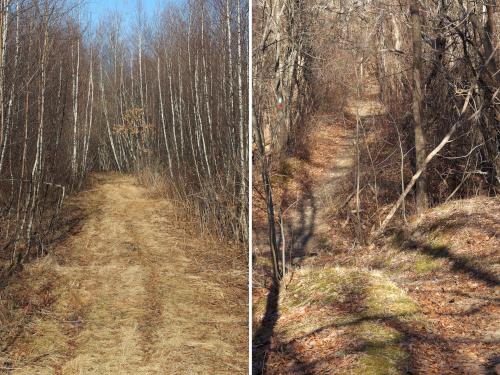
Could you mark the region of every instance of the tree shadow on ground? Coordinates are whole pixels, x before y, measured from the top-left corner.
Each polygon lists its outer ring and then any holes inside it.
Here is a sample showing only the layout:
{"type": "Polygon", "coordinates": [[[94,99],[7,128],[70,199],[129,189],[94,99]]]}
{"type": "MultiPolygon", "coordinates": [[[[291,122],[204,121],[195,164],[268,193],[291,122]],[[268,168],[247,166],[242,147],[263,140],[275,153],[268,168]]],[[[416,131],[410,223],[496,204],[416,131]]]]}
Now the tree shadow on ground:
{"type": "MultiPolygon", "coordinates": [[[[463,347],[468,345],[485,344],[484,339],[479,337],[469,337],[457,334],[450,337],[444,336],[430,326],[412,318],[414,312],[380,313],[371,310],[367,303],[368,293],[362,292],[370,289],[370,280],[356,280],[362,285],[360,290],[355,293],[346,293],[347,297],[341,301],[334,301],[327,305],[321,299],[320,310],[328,309],[327,316],[341,316],[341,321],[335,321],[322,325],[303,334],[295,335],[287,341],[278,335],[269,351],[270,358],[268,374],[315,374],[326,373],[333,368],[338,370],[346,358],[351,358],[345,363],[356,363],[368,354],[384,356],[385,351],[391,352],[392,348],[398,347],[404,355],[395,363],[397,370],[405,374],[415,374],[424,373],[435,364],[440,371],[452,371],[449,373],[470,373],[471,369],[481,371],[489,368],[493,369],[498,362],[498,358],[492,358],[488,364],[480,364],[471,357],[464,356],[461,350],[457,351],[458,346],[463,347]],[[377,329],[387,329],[398,334],[393,337],[372,340],[360,332],[374,324],[377,329]],[[319,341],[328,347],[330,338],[334,340],[332,346],[320,354],[314,354],[315,343],[319,341]],[[428,353],[430,349],[434,354],[431,358],[422,357],[423,353],[428,353]],[[344,341],[335,341],[338,337],[343,335],[349,338],[344,341]]],[[[308,313],[302,319],[308,319],[314,308],[308,305],[308,313]]],[[[471,309],[470,314],[476,313],[471,309]]]]}
{"type": "Polygon", "coordinates": [[[496,375],[498,374],[497,367],[499,367],[500,365],[500,355],[496,354],[498,355],[494,355],[489,358],[486,368],[486,375],[496,375]]]}
{"type": "Polygon", "coordinates": [[[427,222],[420,223],[418,228],[419,232],[423,234],[438,231],[450,231],[461,230],[464,228],[468,228],[477,229],[490,236],[496,237],[500,236],[498,232],[500,225],[497,214],[496,216],[486,212],[478,212],[468,213],[461,211],[457,212],[451,211],[450,213],[438,218],[434,218],[427,222]]]}
{"type": "Polygon", "coordinates": [[[396,238],[402,249],[406,251],[420,252],[421,253],[437,259],[444,259],[450,262],[452,271],[467,274],[476,279],[485,283],[490,286],[498,285],[499,281],[500,281],[497,275],[490,271],[477,265],[474,261],[464,256],[459,255],[452,252],[449,247],[443,245],[433,246],[422,239],[419,239],[404,231],[398,231],[396,238]]]}
{"type": "Polygon", "coordinates": [[[267,366],[268,353],[276,324],[279,317],[278,304],[279,300],[280,286],[278,281],[274,280],[273,281],[267,296],[266,306],[264,315],[261,321],[260,327],[254,332],[252,343],[252,352],[253,356],[252,371],[253,374],[265,374],[267,366]]]}
{"type": "MultiPolygon", "coordinates": [[[[313,331],[290,342],[278,344],[273,350],[286,358],[287,363],[293,362],[293,368],[287,373],[294,374],[317,374],[333,360],[356,354],[362,354],[379,350],[383,350],[390,345],[401,344],[405,349],[406,357],[396,365],[403,374],[421,374],[421,365],[415,355],[418,351],[417,347],[424,345],[435,347],[434,351],[439,349],[439,354],[444,360],[443,367],[449,369],[455,368],[456,373],[466,373],[467,359],[462,363],[457,363],[455,355],[455,346],[461,344],[481,344],[483,340],[462,338],[452,339],[446,339],[434,333],[416,329],[409,324],[402,322],[403,315],[396,315],[378,316],[364,316],[347,323],[326,325],[313,331]],[[357,326],[365,322],[370,322],[393,328],[401,334],[400,338],[393,340],[384,340],[376,343],[361,341],[356,345],[349,345],[345,347],[339,347],[333,355],[317,358],[312,361],[305,361],[300,354],[300,342],[331,329],[339,329],[349,326],[357,326]]],[[[493,357],[486,366],[487,374],[495,374],[494,368],[500,361],[498,357],[493,357]]],[[[280,372],[272,372],[277,374],[280,372]]]]}
{"type": "MultiPolygon", "coordinates": [[[[291,240],[288,246],[291,250],[291,258],[298,258],[302,259],[307,255],[306,248],[314,233],[314,229],[317,209],[314,195],[312,189],[312,181],[308,174],[304,173],[299,180],[300,185],[299,196],[295,204],[294,210],[298,215],[295,221],[294,219],[285,220],[284,225],[285,236],[291,240]]],[[[255,332],[253,336],[252,353],[253,353],[252,374],[264,374],[268,373],[267,369],[269,354],[271,347],[275,327],[279,317],[279,306],[280,284],[274,280],[269,289],[266,302],[265,312],[259,327],[255,332]]],[[[278,247],[281,248],[283,239],[280,232],[278,235],[278,247]]],[[[289,192],[285,191],[283,200],[281,205],[286,204],[289,192]]]]}
{"type": "MultiPolygon", "coordinates": [[[[313,374],[326,373],[339,364],[349,356],[362,354],[379,350],[384,351],[389,345],[403,345],[410,336],[396,329],[401,334],[396,343],[391,339],[371,342],[362,337],[358,330],[364,323],[374,323],[381,327],[388,327],[393,328],[393,322],[398,322],[407,315],[401,314],[368,314],[369,308],[367,303],[370,287],[370,282],[367,278],[353,283],[346,282],[345,288],[340,287],[341,300],[328,301],[324,299],[318,301],[320,309],[325,312],[328,320],[333,316],[340,316],[344,322],[337,321],[323,325],[304,334],[293,337],[289,342],[277,337],[273,346],[269,348],[272,359],[269,374],[313,374]],[[308,349],[308,340],[320,338],[324,335],[329,335],[329,330],[338,332],[333,337],[343,336],[345,340],[339,342],[320,355],[307,353],[308,349]]],[[[398,367],[407,369],[411,360],[411,354],[408,350],[408,356],[403,363],[398,364],[398,367]]],[[[308,319],[307,315],[302,319],[308,319]]],[[[329,345],[327,340],[325,345],[329,345]]]]}
{"type": "MultiPolygon", "coordinates": [[[[297,214],[296,218],[289,218],[285,223],[285,237],[292,239],[288,246],[291,250],[291,255],[292,259],[297,258],[301,260],[308,255],[307,248],[315,233],[315,225],[318,207],[316,201],[313,190],[313,182],[310,176],[306,172],[299,178],[300,188],[299,193],[294,210],[297,214]]],[[[285,192],[285,196],[290,192],[285,192]]]]}

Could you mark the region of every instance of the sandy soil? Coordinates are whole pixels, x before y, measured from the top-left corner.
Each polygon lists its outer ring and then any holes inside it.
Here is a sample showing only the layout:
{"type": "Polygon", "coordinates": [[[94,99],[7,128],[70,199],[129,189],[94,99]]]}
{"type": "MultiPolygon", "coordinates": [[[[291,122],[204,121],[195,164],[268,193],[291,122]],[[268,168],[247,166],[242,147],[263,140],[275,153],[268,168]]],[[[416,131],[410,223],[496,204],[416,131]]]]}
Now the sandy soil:
{"type": "Polygon", "coordinates": [[[198,236],[177,212],[169,201],[149,197],[146,190],[138,185],[132,177],[106,174],[95,175],[96,181],[91,189],[73,198],[71,204],[80,205],[87,213],[79,233],[70,237],[43,259],[32,263],[22,272],[16,285],[10,286],[3,296],[0,313],[10,306],[10,317],[25,323],[0,354],[4,371],[14,374],[239,374],[247,372],[247,320],[246,263],[243,257],[239,265],[217,264],[208,260],[212,253],[232,251],[228,247],[198,236]],[[16,297],[16,301],[9,304],[5,300],[16,297]],[[45,300],[32,302],[33,297],[45,300]]]}

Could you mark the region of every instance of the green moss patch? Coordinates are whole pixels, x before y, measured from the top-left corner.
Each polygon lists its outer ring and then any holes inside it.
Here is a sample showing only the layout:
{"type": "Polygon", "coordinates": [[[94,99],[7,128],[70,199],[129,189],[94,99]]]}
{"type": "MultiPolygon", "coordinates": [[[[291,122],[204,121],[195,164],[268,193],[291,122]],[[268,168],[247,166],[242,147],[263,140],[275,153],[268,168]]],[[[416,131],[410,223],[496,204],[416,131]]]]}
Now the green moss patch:
{"type": "Polygon", "coordinates": [[[400,319],[415,314],[417,311],[417,305],[403,290],[397,287],[397,285],[378,272],[371,272],[371,283],[370,292],[367,296],[366,301],[367,310],[363,313],[367,316],[378,316],[399,318],[400,319]]]}
{"type": "Polygon", "coordinates": [[[441,267],[441,264],[437,261],[428,256],[420,256],[415,262],[414,266],[414,270],[415,272],[424,274],[432,272],[441,267]]]}
{"type": "Polygon", "coordinates": [[[364,350],[363,354],[360,359],[359,364],[354,373],[361,375],[383,375],[400,374],[400,369],[403,363],[407,360],[408,356],[401,344],[403,337],[401,333],[394,329],[383,325],[372,322],[365,322],[358,327],[358,334],[363,346],[364,350]]]}
{"type": "Polygon", "coordinates": [[[324,307],[331,306],[336,303],[342,303],[349,296],[362,294],[364,289],[363,274],[355,270],[342,268],[325,268],[320,270],[302,269],[292,275],[293,280],[284,281],[285,292],[281,294],[280,306],[283,312],[304,306],[309,306],[324,307]]]}
{"type": "Polygon", "coordinates": [[[280,319],[276,328],[276,332],[282,341],[289,342],[310,338],[319,333],[330,329],[342,334],[338,337],[349,337],[348,341],[336,345],[334,350],[350,355],[355,355],[358,359],[353,369],[353,374],[397,374],[407,361],[408,355],[403,345],[404,334],[394,328],[417,320],[418,309],[416,303],[400,288],[380,272],[352,268],[334,267],[326,267],[321,269],[305,268],[297,271],[283,282],[280,297],[280,319]]]}

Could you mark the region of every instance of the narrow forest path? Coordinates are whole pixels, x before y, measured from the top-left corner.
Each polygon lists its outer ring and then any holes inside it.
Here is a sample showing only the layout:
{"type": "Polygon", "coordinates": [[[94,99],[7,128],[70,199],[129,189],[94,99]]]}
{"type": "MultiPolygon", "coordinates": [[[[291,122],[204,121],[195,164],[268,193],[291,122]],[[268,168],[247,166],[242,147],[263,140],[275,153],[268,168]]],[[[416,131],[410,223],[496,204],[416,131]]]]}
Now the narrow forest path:
{"type": "Polygon", "coordinates": [[[145,188],[138,185],[132,176],[99,174],[91,190],[79,194],[70,201],[88,212],[80,231],[66,240],[47,257],[28,266],[21,276],[21,282],[43,291],[47,296],[29,297],[47,299],[26,320],[26,324],[15,341],[1,353],[4,369],[16,374],[242,374],[247,367],[246,259],[235,259],[230,265],[218,262],[216,253],[229,251],[216,242],[199,238],[177,214],[174,206],[168,200],[151,198],[145,188]]]}
{"type": "Polygon", "coordinates": [[[419,374],[466,374],[483,375],[500,373],[499,281],[500,277],[500,214],[498,198],[479,198],[453,202],[430,209],[420,218],[413,217],[397,236],[389,236],[378,242],[355,247],[352,232],[344,229],[348,222],[354,222],[352,187],[355,171],[356,115],[364,122],[384,113],[385,109],[378,99],[379,87],[369,85],[361,98],[347,97],[344,113],[349,122],[339,115],[324,113],[313,117],[308,142],[307,159],[287,158],[285,170],[290,174],[277,192],[287,211],[285,217],[287,246],[291,246],[292,268],[277,290],[270,294],[266,288],[254,290],[254,320],[268,326],[257,347],[265,350],[253,367],[266,374],[352,374],[356,375],[419,374]],[[347,207],[348,218],[342,220],[335,213],[347,207]],[[346,197],[351,199],[349,206],[346,197]]]}
{"type": "Polygon", "coordinates": [[[355,177],[353,173],[356,163],[356,127],[354,119],[358,116],[363,121],[384,113],[386,109],[379,99],[380,88],[376,82],[371,82],[365,85],[365,90],[360,98],[352,95],[347,98],[344,114],[322,113],[314,116],[308,143],[309,149],[307,164],[301,164],[296,167],[298,177],[289,183],[284,193],[284,199],[290,207],[287,224],[288,235],[293,238],[292,255],[296,262],[309,261],[308,257],[318,255],[318,251],[333,248],[344,248],[350,246],[351,238],[346,238],[339,229],[347,224],[333,222],[330,214],[348,203],[339,199],[346,196],[353,197],[346,191],[353,184],[347,179],[355,177]]]}

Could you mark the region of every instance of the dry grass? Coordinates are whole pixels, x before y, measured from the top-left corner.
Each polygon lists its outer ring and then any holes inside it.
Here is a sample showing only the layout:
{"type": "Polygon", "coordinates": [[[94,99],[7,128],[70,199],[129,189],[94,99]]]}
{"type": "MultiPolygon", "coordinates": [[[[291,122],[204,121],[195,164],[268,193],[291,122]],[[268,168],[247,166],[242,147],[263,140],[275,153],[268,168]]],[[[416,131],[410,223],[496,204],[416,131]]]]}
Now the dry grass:
{"type": "Polygon", "coordinates": [[[222,241],[230,241],[237,240],[241,245],[246,242],[248,221],[247,213],[241,217],[239,210],[240,202],[238,194],[221,180],[217,183],[194,188],[189,188],[193,183],[183,177],[172,179],[162,167],[149,165],[137,173],[137,178],[141,185],[147,188],[147,193],[151,198],[158,199],[168,199],[175,208],[176,216],[182,216],[182,221],[190,221],[190,225],[195,225],[203,236],[215,237],[222,241]]]}
{"type": "Polygon", "coordinates": [[[131,177],[103,174],[95,176],[96,182],[92,189],[75,197],[71,203],[85,206],[90,213],[79,233],[66,240],[49,255],[28,265],[2,294],[0,315],[2,322],[12,324],[12,329],[2,331],[2,341],[11,339],[12,343],[2,354],[3,367],[11,367],[14,374],[152,374],[176,373],[197,374],[224,374],[245,373],[247,368],[247,321],[246,262],[242,256],[243,251],[235,245],[228,245],[209,238],[201,238],[188,222],[181,222],[169,201],[151,197],[131,177]]]}

